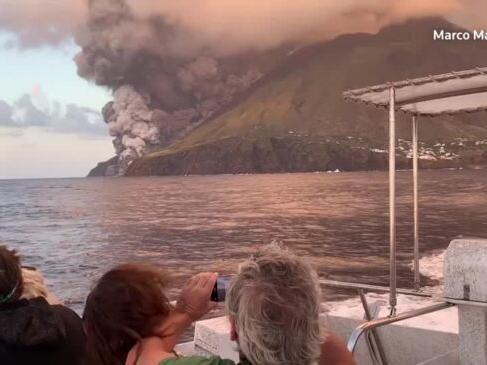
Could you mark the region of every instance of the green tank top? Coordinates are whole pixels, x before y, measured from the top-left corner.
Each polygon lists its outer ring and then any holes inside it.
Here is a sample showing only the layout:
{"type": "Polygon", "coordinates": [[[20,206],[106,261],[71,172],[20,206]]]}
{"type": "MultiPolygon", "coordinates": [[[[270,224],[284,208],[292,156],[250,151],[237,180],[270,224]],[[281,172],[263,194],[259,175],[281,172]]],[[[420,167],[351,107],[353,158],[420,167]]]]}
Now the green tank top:
{"type": "Polygon", "coordinates": [[[173,358],[167,359],[159,363],[159,365],[237,365],[233,361],[229,360],[225,360],[218,357],[212,357],[210,358],[193,356],[191,357],[187,357],[173,358]]]}

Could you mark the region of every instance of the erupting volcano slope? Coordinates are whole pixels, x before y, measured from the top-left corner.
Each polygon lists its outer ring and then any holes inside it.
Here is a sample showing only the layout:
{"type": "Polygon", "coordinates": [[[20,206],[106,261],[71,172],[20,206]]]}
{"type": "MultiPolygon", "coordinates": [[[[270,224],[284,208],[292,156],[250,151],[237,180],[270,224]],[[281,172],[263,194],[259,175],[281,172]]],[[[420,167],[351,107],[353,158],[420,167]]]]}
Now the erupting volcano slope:
{"type": "MultiPolygon", "coordinates": [[[[287,56],[278,67],[259,80],[252,90],[238,97],[212,120],[202,125],[178,142],[137,159],[128,168],[127,175],[155,175],[278,172],[329,170],[355,170],[380,169],[386,167],[386,156],[384,152],[387,130],[386,116],[384,112],[345,102],[340,94],[345,90],[391,81],[483,66],[487,63],[487,48],[474,41],[441,42],[433,40],[433,29],[460,29],[440,18],[426,18],[386,27],[377,34],[357,34],[341,36],[333,40],[301,49],[287,56]]],[[[421,128],[423,167],[436,167],[482,165],[487,162],[487,123],[485,114],[422,120],[421,128]]],[[[398,138],[410,140],[410,124],[407,116],[400,116],[398,138]]],[[[408,167],[407,147],[400,154],[399,167],[408,167]]]]}

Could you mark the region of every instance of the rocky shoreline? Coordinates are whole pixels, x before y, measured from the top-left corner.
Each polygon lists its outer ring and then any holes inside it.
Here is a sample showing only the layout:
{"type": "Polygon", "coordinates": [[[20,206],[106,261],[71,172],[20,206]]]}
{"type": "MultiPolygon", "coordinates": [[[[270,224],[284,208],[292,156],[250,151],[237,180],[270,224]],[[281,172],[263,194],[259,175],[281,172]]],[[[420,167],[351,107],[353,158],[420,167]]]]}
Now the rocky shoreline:
{"type": "MultiPolygon", "coordinates": [[[[314,137],[295,135],[288,136],[264,138],[259,139],[240,137],[231,137],[189,147],[171,148],[146,155],[134,161],[129,167],[124,176],[155,176],[262,173],[309,172],[324,171],[355,171],[388,170],[388,154],[386,146],[377,146],[371,147],[370,142],[360,138],[346,137],[314,137]]],[[[448,142],[420,143],[419,147],[420,169],[431,169],[454,168],[459,169],[479,169],[487,167],[487,140],[469,140],[462,137],[448,142]]],[[[410,169],[412,164],[411,141],[399,139],[397,150],[397,169],[410,169]]],[[[112,158],[108,161],[100,164],[90,172],[89,177],[100,176],[116,176],[116,159],[112,158]]]]}

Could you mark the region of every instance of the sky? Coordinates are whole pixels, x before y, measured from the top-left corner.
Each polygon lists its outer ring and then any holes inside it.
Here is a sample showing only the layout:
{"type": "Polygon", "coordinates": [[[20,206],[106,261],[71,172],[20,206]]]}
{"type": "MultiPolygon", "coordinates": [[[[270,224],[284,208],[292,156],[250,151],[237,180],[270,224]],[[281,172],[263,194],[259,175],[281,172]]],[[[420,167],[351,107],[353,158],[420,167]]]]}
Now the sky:
{"type": "Polygon", "coordinates": [[[79,177],[84,176],[99,162],[114,156],[113,147],[100,111],[104,104],[111,99],[110,92],[77,76],[76,66],[72,58],[79,50],[72,40],[56,46],[47,45],[42,47],[25,49],[9,46],[13,34],[0,30],[0,179],[25,178],[79,177]]]}

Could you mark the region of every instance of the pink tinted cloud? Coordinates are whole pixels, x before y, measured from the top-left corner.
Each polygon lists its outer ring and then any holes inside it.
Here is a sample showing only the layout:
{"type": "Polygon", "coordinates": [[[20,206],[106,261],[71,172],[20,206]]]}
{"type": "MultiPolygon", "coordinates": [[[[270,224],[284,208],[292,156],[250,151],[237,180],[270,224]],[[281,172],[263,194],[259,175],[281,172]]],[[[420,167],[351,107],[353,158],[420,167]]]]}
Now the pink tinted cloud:
{"type": "Polygon", "coordinates": [[[41,97],[42,93],[42,89],[40,84],[37,83],[32,86],[32,88],[31,93],[32,97],[37,98],[41,97]]]}
{"type": "Polygon", "coordinates": [[[84,21],[87,10],[87,0],[0,0],[0,31],[7,31],[12,33],[16,36],[17,45],[24,48],[35,47],[47,44],[57,45],[70,38],[77,27],[84,21]]]}
{"type": "Polygon", "coordinates": [[[17,44],[21,47],[35,47],[47,44],[58,44],[70,39],[79,26],[85,23],[89,4],[98,9],[119,7],[126,2],[140,16],[163,15],[171,25],[178,26],[191,33],[212,48],[222,48],[227,51],[249,48],[264,49],[273,47],[286,42],[314,41],[328,38],[337,34],[361,31],[375,31],[384,25],[410,17],[435,15],[448,16],[464,25],[483,24],[487,25],[485,20],[486,0],[290,0],[0,0],[0,31],[6,30],[16,35],[17,44]]]}

